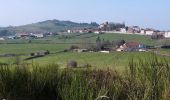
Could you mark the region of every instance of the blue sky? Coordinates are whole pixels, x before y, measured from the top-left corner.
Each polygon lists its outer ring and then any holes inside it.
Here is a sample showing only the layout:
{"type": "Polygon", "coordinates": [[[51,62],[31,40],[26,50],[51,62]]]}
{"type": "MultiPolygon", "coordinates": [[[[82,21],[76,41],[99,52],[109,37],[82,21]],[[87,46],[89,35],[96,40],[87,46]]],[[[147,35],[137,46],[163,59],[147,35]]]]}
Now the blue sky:
{"type": "Polygon", "coordinates": [[[167,30],[170,29],[170,0],[0,0],[0,26],[5,26],[14,25],[14,26],[32,23],[40,21],[48,20],[53,19],[65,20],[69,20],[77,22],[88,22],[95,21],[99,23],[106,21],[119,22],[126,22],[127,25],[138,25],[142,27],[151,27],[163,30],[167,30]]]}

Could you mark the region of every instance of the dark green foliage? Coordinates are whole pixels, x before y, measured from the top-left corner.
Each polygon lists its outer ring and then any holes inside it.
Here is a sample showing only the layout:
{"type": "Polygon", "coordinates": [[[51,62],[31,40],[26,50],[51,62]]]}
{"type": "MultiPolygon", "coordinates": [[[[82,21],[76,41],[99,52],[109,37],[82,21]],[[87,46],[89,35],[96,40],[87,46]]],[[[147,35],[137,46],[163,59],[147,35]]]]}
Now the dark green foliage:
{"type": "Polygon", "coordinates": [[[15,33],[7,29],[0,29],[0,36],[8,36],[14,34],[15,34],[15,33]]]}
{"type": "Polygon", "coordinates": [[[96,50],[98,50],[96,51],[101,50],[102,46],[102,42],[99,36],[96,38],[96,50]]]}
{"type": "Polygon", "coordinates": [[[69,68],[76,68],[77,66],[77,62],[73,60],[69,60],[71,61],[68,61],[67,66],[69,68]]]}
{"type": "Polygon", "coordinates": [[[118,40],[120,41],[116,41],[115,44],[115,45],[119,47],[120,46],[126,43],[125,40],[118,40]]]}

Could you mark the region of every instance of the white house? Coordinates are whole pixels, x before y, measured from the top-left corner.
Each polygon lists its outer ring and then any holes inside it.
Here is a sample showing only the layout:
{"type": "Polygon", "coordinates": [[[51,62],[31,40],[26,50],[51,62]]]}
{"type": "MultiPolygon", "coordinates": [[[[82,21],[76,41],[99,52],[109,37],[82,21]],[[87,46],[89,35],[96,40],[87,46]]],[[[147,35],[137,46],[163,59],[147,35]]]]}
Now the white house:
{"type": "Polygon", "coordinates": [[[143,34],[145,34],[145,30],[143,29],[141,29],[140,33],[143,34]]]}
{"type": "Polygon", "coordinates": [[[40,33],[39,34],[37,33],[32,35],[38,38],[43,38],[44,36],[44,34],[40,33]]]}
{"type": "Polygon", "coordinates": [[[15,36],[20,38],[25,37],[29,37],[29,34],[27,33],[16,33],[15,36]]]}
{"type": "Polygon", "coordinates": [[[67,30],[67,33],[72,33],[72,31],[71,30],[67,30]]]}
{"type": "Polygon", "coordinates": [[[100,51],[100,53],[110,53],[110,51],[100,51]]]}
{"type": "Polygon", "coordinates": [[[126,31],[127,33],[126,28],[121,28],[120,31],[122,33],[126,33],[126,31]]]}
{"type": "Polygon", "coordinates": [[[165,31],[164,37],[166,38],[170,38],[170,31],[166,32],[165,31]]]}
{"type": "Polygon", "coordinates": [[[0,41],[6,40],[4,38],[0,37],[0,41]]]}
{"type": "Polygon", "coordinates": [[[154,30],[148,29],[150,30],[145,30],[145,34],[148,35],[152,35],[154,32],[154,30]]]}
{"type": "Polygon", "coordinates": [[[98,31],[94,31],[95,34],[101,34],[103,32],[98,31]]]}
{"type": "Polygon", "coordinates": [[[6,38],[10,39],[14,39],[16,37],[14,36],[9,36],[6,38]]]}
{"type": "Polygon", "coordinates": [[[134,26],[132,27],[134,31],[134,33],[140,33],[140,27],[138,26],[134,26]]]}

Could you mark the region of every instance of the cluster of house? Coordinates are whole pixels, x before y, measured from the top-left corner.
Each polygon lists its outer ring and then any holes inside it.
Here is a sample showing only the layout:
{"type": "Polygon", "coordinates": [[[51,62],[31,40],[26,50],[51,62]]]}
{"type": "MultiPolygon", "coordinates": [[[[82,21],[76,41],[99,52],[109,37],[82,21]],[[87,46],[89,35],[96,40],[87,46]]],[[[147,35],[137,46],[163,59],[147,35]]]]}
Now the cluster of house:
{"type": "Polygon", "coordinates": [[[165,37],[166,38],[170,38],[170,31],[161,31],[150,28],[146,28],[146,29],[141,28],[138,26],[131,26],[133,27],[128,27],[121,29],[121,31],[119,32],[133,34],[146,35],[161,35],[165,37]]]}
{"type": "Polygon", "coordinates": [[[139,43],[133,42],[128,42],[130,43],[125,43],[116,47],[116,51],[137,51],[141,52],[146,51],[146,49],[145,45],[139,43]]]}
{"type": "Polygon", "coordinates": [[[105,33],[113,33],[113,31],[119,28],[121,28],[125,27],[125,24],[123,23],[113,23],[105,22],[101,24],[96,28],[89,28],[77,29],[67,30],[67,33],[94,33],[98,34],[105,33]]]}
{"type": "Polygon", "coordinates": [[[93,33],[94,31],[94,29],[90,28],[82,28],[84,29],[79,29],[67,30],[66,34],[67,33],[93,33]]]}
{"type": "Polygon", "coordinates": [[[166,38],[170,38],[170,31],[161,31],[150,28],[146,28],[146,29],[141,28],[138,26],[125,26],[125,25],[124,21],[123,23],[113,23],[105,22],[101,24],[100,24],[98,28],[83,29],[79,29],[67,30],[67,33],[94,33],[98,34],[107,33],[116,33],[131,34],[147,35],[153,36],[151,35],[161,35],[166,38]]]}
{"type": "Polygon", "coordinates": [[[29,33],[24,32],[20,33],[16,33],[14,36],[8,36],[8,39],[24,39],[37,38],[44,38],[44,37],[53,35],[53,33],[52,32],[42,33],[29,33]]]}
{"type": "Polygon", "coordinates": [[[119,24],[114,24],[114,25],[110,23],[106,22],[102,24],[99,26],[99,29],[105,29],[101,31],[104,33],[110,33],[107,31],[111,31],[111,33],[119,33],[132,34],[147,35],[151,35],[149,36],[154,35],[161,35],[166,38],[170,38],[170,31],[161,31],[150,28],[145,28],[147,29],[141,28],[138,26],[125,26],[124,22],[123,24],[117,23],[119,24]],[[114,26],[115,25],[117,26],[114,26]]]}
{"type": "Polygon", "coordinates": [[[135,42],[125,42],[124,40],[120,40],[118,41],[113,43],[112,41],[112,43],[100,42],[100,44],[97,43],[92,46],[91,46],[84,48],[80,48],[77,46],[71,46],[70,49],[66,50],[68,51],[77,52],[79,53],[84,52],[98,52],[105,53],[109,53],[113,51],[122,52],[122,51],[125,52],[144,52],[149,50],[147,49],[153,49],[155,48],[151,46],[147,46],[141,43],[135,42]]]}
{"type": "Polygon", "coordinates": [[[77,53],[86,52],[98,52],[105,53],[109,53],[113,51],[122,52],[146,52],[147,50],[146,46],[140,43],[134,42],[126,42],[128,43],[124,43],[120,45],[118,45],[114,48],[109,50],[106,50],[102,49],[104,50],[95,51],[86,49],[82,49],[78,48],[71,50],[74,52],[79,52],[77,53]]]}

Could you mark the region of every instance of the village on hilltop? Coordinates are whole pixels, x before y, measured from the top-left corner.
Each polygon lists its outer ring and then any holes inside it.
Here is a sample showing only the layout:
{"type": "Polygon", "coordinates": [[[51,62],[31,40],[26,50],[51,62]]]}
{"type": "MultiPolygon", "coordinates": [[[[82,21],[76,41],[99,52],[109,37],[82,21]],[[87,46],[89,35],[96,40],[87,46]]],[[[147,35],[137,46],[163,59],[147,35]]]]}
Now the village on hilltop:
{"type": "MultiPolygon", "coordinates": [[[[101,24],[96,28],[81,28],[69,29],[62,32],[58,32],[57,34],[70,33],[87,33],[104,34],[114,33],[127,34],[131,34],[146,35],[150,36],[154,39],[169,38],[170,38],[170,31],[162,31],[151,28],[141,28],[138,26],[126,26],[124,22],[122,23],[105,22],[101,24]]],[[[24,39],[39,38],[43,38],[45,37],[54,35],[54,33],[52,32],[45,32],[47,33],[41,32],[35,32],[37,33],[29,32],[20,32],[18,33],[17,33],[13,36],[9,36],[6,38],[1,37],[0,40],[11,39],[24,39]]]]}
{"type": "Polygon", "coordinates": [[[93,33],[99,34],[110,33],[114,33],[129,34],[147,35],[154,36],[152,37],[159,38],[170,38],[170,31],[160,31],[152,28],[148,28],[144,29],[145,28],[141,28],[138,26],[125,26],[125,23],[119,23],[105,22],[101,24],[100,24],[98,28],[94,29],[89,29],[91,28],[87,29],[86,28],[84,29],[79,29],[67,30],[67,33],[90,33],[88,32],[93,33]]]}

